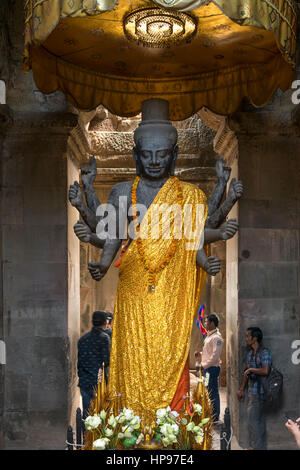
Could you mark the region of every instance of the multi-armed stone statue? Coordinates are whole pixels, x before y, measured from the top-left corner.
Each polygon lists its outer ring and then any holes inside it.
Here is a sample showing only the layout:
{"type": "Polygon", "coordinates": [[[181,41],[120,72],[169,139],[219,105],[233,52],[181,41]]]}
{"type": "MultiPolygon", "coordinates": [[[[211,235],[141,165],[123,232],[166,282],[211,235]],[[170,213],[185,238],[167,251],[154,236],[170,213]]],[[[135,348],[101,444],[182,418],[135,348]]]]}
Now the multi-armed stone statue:
{"type": "Polygon", "coordinates": [[[127,239],[126,223],[130,225],[128,239],[119,269],[119,281],[116,300],[112,343],[109,386],[111,393],[121,393],[122,406],[130,407],[146,421],[152,423],[157,409],[169,405],[178,412],[183,405],[183,396],[188,390],[188,358],[193,318],[198,307],[206,273],[216,275],[220,269],[220,260],[207,255],[206,245],[219,240],[226,240],[234,236],[238,228],[236,220],[223,221],[243,191],[242,183],[233,179],[230,184],[226,201],[220,205],[231,170],[221,158],[216,163],[218,183],[212,196],[207,203],[204,193],[194,185],[180,181],[174,175],[177,156],[177,132],[169,120],[167,101],[155,99],[143,102],[142,121],[134,134],[135,146],[133,150],[137,176],[134,181],[120,183],[113,186],[109,198],[106,212],[99,209],[100,204],[93,187],[97,171],[94,158],[82,171],[82,178],[86,199],[86,205],[77,181],[70,188],[69,195],[70,201],[79,211],[83,220],[74,226],[74,231],[81,241],[90,243],[102,249],[101,261],[89,263],[89,269],[93,278],[98,281],[103,277],[111,265],[123,241],[127,239]],[[109,213],[112,207],[113,218],[109,213]]]}

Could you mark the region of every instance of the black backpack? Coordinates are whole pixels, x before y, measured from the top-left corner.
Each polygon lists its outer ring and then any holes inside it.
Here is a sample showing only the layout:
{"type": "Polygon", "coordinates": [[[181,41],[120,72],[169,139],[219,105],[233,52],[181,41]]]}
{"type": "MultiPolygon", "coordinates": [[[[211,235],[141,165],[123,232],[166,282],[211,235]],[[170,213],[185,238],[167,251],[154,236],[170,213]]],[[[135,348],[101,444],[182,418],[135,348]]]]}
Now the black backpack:
{"type": "Polygon", "coordinates": [[[280,406],[280,402],[283,386],[283,376],[281,372],[277,369],[275,367],[271,366],[268,376],[257,376],[257,377],[263,388],[265,397],[265,404],[267,408],[272,409],[278,408],[280,406]]]}
{"type": "Polygon", "coordinates": [[[266,406],[273,409],[279,407],[283,386],[283,376],[281,372],[272,366],[269,375],[264,377],[260,377],[260,381],[262,385],[264,392],[266,402],[266,406]]]}

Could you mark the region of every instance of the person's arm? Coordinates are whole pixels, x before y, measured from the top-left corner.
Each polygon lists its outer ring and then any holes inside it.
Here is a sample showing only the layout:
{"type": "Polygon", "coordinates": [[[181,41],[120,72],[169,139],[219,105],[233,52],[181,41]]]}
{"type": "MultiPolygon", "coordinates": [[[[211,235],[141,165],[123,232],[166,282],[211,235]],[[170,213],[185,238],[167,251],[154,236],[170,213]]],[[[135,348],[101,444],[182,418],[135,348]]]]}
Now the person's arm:
{"type": "Polygon", "coordinates": [[[249,368],[248,357],[248,355],[246,361],[247,361],[246,368],[244,372],[242,377],[242,381],[240,389],[237,392],[238,399],[240,400],[244,398],[244,391],[247,385],[249,377],[248,378],[248,374],[245,374],[246,370],[250,369],[249,368]]]}
{"type": "Polygon", "coordinates": [[[257,375],[264,376],[268,375],[270,371],[270,366],[267,366],[267,365],[260,368],[250,368],[245,371],[245,374],[250,375],[248,374],[253,373],[257,375]]]}

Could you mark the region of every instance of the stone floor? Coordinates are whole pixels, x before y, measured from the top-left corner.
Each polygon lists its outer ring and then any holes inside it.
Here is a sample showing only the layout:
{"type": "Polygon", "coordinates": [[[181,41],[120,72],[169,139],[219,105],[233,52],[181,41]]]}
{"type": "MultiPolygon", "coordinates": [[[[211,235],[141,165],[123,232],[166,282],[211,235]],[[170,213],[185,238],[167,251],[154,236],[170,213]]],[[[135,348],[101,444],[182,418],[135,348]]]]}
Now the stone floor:
{"type": "MultiPolygon", "coordinates": [[[[224,421],[223,420],[225,408],[227,407],[226,391],[226,387],[221,387],[220,390],[220,420],[224,421]]],[[[213,450],[220,450],[220,434],[221,426],[216,429],[214,429],[213,434],[213,450]]],[[[242,449],[239,445],[235,437],[236,436],[233,436],[231,442],[231,450],[240,450],[242,449]]]]}

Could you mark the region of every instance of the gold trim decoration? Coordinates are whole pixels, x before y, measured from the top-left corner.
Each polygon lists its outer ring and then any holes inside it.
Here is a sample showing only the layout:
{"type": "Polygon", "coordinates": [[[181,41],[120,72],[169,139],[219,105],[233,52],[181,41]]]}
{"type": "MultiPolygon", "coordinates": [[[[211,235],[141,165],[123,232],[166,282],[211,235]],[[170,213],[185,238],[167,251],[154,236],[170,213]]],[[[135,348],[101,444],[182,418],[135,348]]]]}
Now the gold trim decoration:
{"type": "Polygon", "coordinates": [[[190,42],[196,33],[197,27],[197,20],[185,13],[167,11],[157,8],[144,8],[131,13],[124,18],[124,32],[128,39],[137,41],[137,42],[149,47],[169,47],[175,45],[179,45],[184,42],[190,42]]]}

